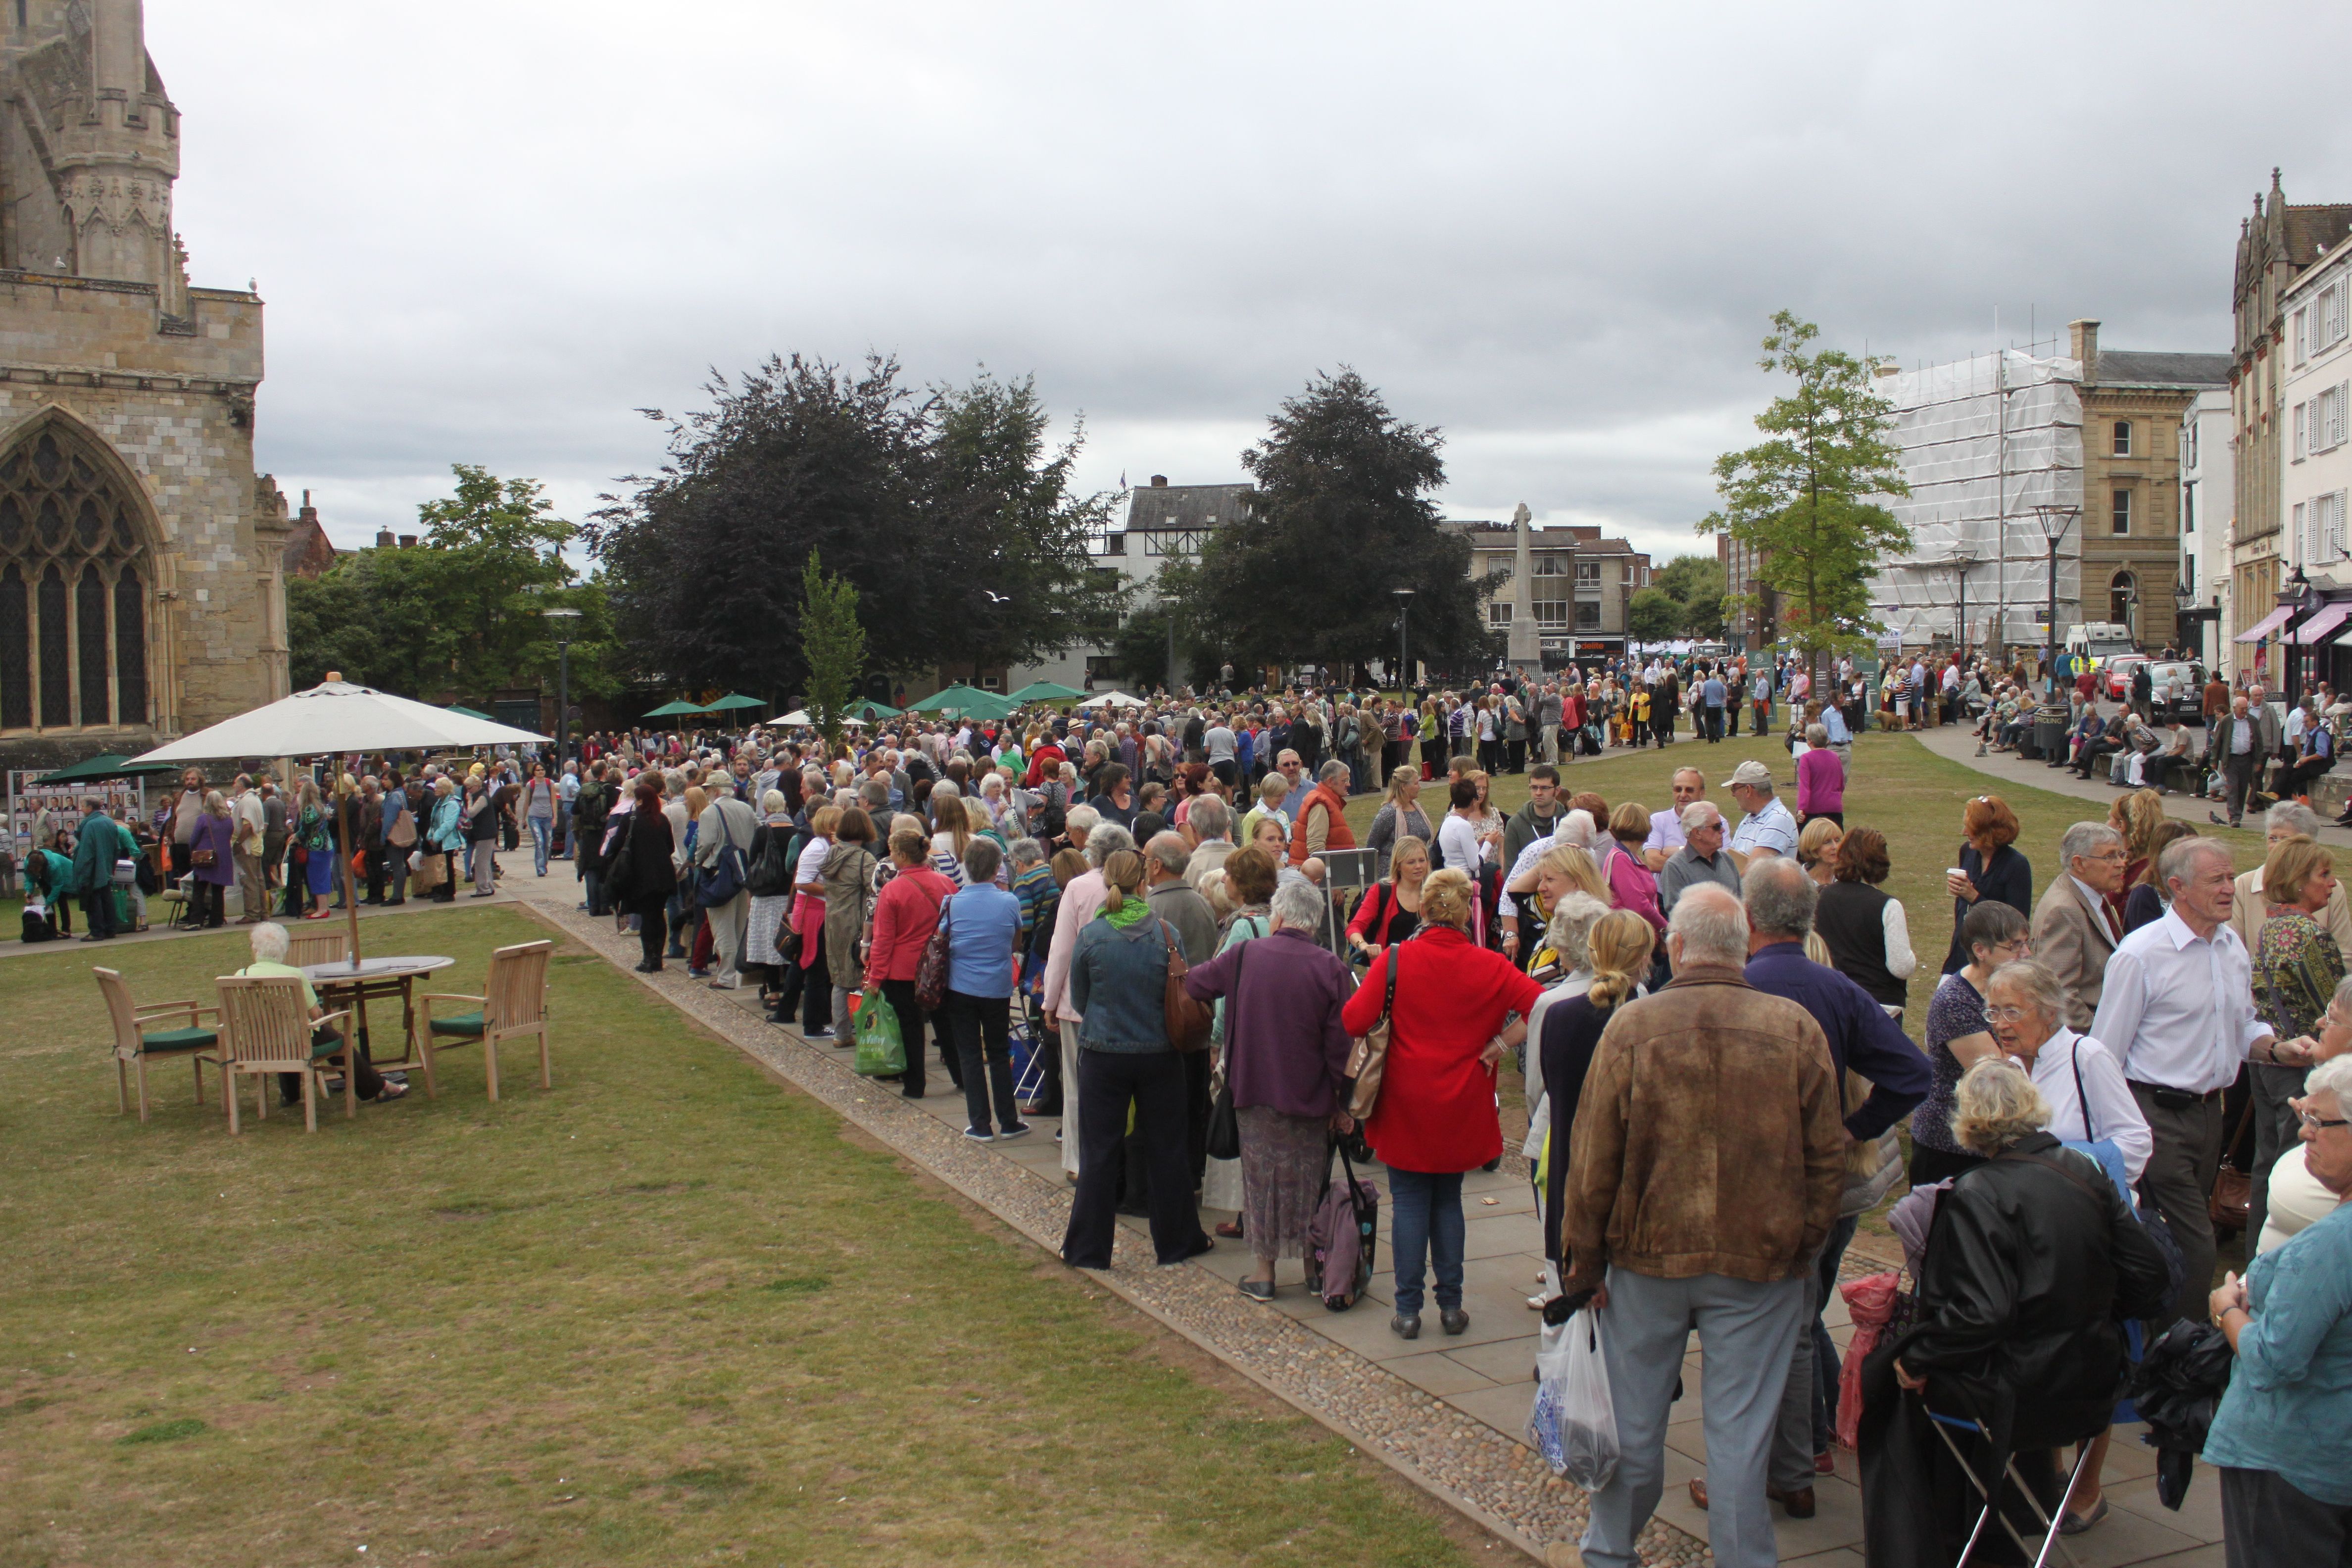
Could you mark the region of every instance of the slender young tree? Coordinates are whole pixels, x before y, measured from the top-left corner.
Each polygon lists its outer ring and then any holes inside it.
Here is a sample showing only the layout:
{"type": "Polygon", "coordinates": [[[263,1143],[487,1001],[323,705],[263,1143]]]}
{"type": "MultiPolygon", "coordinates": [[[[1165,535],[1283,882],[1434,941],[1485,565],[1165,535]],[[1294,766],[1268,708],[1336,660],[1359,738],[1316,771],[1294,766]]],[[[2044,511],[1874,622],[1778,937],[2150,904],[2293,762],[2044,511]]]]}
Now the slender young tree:
{"type": "Polygon", "coordinates": [[[846,577],[824,573],[817,552],[812,551],[804,565],[800,625],[801,649],[808,674],[808,709],[830,752],[842,742],[843,721],[866,662],[866,633],[857,616],[859,592],[846,577]]]}
{"type": "Polygon", "coordinates": [[[1782,628],[1820,677],[1824,654],[1867,647],[1874,626],[1868,613],[1867,582],[1880,559],[1911,546],[1910,532],[1874,496],[1908,496],[1897,447],[1890,440],[1893,406],[1874,390],[1872,367],[1840,350],[1807,351],[1820,329],[1786,310],[1776,312],[1759,368],[1793,378],[1793,391],[1773,400],[1754,422],[1769,439],[1745,450],[1723,454],[1713,467],[1723,507],[1698,522],[1700,532],[1721,532],[1755,552],[1757,583],[1783,597],[1782,628]]]}

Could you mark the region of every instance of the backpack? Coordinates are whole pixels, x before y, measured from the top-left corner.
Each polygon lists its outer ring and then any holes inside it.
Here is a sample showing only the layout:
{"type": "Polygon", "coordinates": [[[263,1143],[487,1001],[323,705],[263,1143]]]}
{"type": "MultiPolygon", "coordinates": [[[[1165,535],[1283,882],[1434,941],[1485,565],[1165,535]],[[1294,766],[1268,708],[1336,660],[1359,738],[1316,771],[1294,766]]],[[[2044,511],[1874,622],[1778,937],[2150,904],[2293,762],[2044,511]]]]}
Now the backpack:
{"type": "Polygon", "coordinates": [[[21,941],[27,944],[58,940],[58,932],[53,920],[47,909],[28,905],[24,909],[22,916],[21,941]]]}
{"type": "Polygon", "coordinates": [[[765,829],[766,838],[757,860],[751,865],[744,882],[754,898],[778,896],[790,891],[793,863],[788,856],[789,842],[794,836],[791,828],[768,826],[765,829]]]}

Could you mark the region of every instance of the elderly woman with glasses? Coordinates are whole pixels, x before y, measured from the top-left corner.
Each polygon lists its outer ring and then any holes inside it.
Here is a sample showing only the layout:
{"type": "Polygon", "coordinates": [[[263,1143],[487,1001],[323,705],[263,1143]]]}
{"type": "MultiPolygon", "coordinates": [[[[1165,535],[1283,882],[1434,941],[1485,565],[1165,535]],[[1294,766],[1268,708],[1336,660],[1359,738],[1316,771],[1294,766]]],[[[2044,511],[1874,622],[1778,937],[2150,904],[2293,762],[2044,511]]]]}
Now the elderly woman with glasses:
{"type": "MultiPolygon", "coordinates": [[[[2266,905],[2265,917],[2250,945],[2255,1015],[2281,1039],[2305,1038],[2317,1031],[2347,973],[2346,957],[2323,919],[2337,886],[2332,853],[2305,836],[2293,835],[2272,842],[2263,870],[2258,896],[2266,905]]],[[[2282,1154],[2296,1142],[2297,1124],[2291,1102],[2305,1090],[2304,1067],[2249,1063],[2253,1108],[2254,1144],[2248,1235],[2260,1237],[2265,1221],[2270,1175],[2282,1154]]]]}
{"type": "MultiPolygon", "coordinates": [[[[2308,1143],[2299,1138],[2286,1148],[2267,1172],[2265,1220],[2256,1234],[2256,1253],[2268,1253],[2336,1210],[2340,1199],[2308,1167],[2308,1143]]],[[[2322,1017],[2311,1051],[2315,1074],[2318,1065],[2352,1053],[2352,977],[2339,984],[2322,1017]]],[[[2303,1123],[2301,1114],[2289,1106],[2291,1122],[2299,1135],[2303,1123]]]]}
{"type": "MultiPolygon", "coordinates": [[[[2278,1247],[2257,1256],[2242,1279],[2231,1274],[2208,1300],[2211,1314],[2236,1353],[2236,1365],[2207,1436],[2203,1457],[2220,1468],[2223,1521],[2230,1568],[2263,1564],[2340,1564],[2352,1560],[2352,1215],[2340,1206],[2278,1247]]],[[[2295,1103],[2299,1137],[2309,1173],[2338,1203],[2352,1191],[2352,1131],[2346,1101],[2352,1100],[2352,1058],[2337,1056],[2311,1069],[2306,1095],[2295,1103]]]]}

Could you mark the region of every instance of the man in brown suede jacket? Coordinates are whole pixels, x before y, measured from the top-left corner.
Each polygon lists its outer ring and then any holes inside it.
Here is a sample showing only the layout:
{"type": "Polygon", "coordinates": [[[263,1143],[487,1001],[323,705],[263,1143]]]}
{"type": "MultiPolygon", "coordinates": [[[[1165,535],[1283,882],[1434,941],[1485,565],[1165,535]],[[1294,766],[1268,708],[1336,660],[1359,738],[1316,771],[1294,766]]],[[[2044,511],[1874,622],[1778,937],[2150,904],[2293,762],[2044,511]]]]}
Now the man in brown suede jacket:
{"type": "Polygon", "coordinates": [[[1666,944],[1675,978],[1657,995],[1622,1005],[1602,1036],[1589,1068],[1571,1136],[1561,1216],[1569,1294],[1592,1289],[1622,1450],[1614,1479],[1593,1496],[1582,1551],[1591,1568],[1632,1568],[1637,1538],[1662,1493],[1664,1432],[1690,1331],[1696,1329],[1706,1358],[1705,1423],[1709,1458],[1710,1542],[1720,1568],[1764,1568],[1778,1560],[1766,1495],[1767,1466],[1791,1352],[1806,1307],[1803,1274],[1838,1216],[1847,1142],[1827,1039],[1805,1008],[1748,987],[1742,974],[1749,946],[1746,910],[1729,890],[1702,883],[1676,900],[1666,944]]]}

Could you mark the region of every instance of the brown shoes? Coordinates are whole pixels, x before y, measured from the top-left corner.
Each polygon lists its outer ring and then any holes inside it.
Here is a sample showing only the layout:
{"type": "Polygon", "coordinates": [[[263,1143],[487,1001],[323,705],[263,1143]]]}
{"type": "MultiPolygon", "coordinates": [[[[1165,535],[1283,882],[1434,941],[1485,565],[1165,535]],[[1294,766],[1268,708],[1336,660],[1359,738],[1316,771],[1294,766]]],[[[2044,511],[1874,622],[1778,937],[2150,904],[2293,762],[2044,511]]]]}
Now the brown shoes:
{"type": "MultiPolygon", "coordinates": [[[[1768,1500],[1781,1503],[1790,1518],[1801,1520],[1813,1518],[1817,1511],[1816,1490],[1810,1485],[1790,1491],[1767,1485],[1766,1493],[1768,1500]]],[[[1708,1496],[1705,1479],[1694,1479],[1688,1484],[1689,1494],[1695,1506],[1703,1510],[1708,1509],[1708,1496]]]]}

